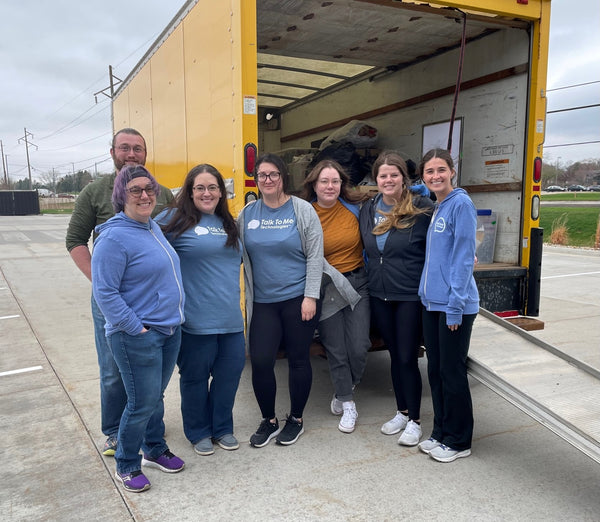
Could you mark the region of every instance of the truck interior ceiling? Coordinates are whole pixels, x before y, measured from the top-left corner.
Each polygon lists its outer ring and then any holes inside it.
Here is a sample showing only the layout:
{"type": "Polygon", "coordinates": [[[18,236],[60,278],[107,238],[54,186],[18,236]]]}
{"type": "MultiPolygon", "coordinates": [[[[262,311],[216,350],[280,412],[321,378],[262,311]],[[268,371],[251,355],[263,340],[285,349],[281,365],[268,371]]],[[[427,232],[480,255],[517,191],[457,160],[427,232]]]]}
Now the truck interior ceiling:
{"type": "MultiPolygon", "coordinates": [[[[388,0],[365,0],[328,2],[320,0],[262,0],[257,3],[257,30],[258,104],[265,116],[269,115],[269,121],[290,109],[361,81],[375,81],[380,78],[460,47],[463,28],[463,12],[457,9],[437,8],[429,5],[388,0]]],[[[466,12],[466,41],[471,42],[505,28],[527,29],[528,23],[480,13],[466,12]]],[[[331,122],[329,127],[334,128],[343,122],[331,122]]]]}

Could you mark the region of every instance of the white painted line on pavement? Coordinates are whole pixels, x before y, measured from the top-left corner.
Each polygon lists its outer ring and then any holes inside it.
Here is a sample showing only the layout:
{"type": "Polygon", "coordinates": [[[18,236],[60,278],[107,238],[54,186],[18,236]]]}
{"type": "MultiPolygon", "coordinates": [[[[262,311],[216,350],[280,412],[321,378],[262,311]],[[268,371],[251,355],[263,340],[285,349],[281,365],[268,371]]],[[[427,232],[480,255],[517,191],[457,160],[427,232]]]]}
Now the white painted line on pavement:
{"type": "Polygon", "coordinates": [[[596,271],[594,272],[578,273],[572,274],[568,274],[553,276],[542,277],[541,279],[543,280],[559,278],[571,277],[587,275],[591,275],[600,274],[600,271],[596,271]]]}
{"type": "Polygon", "coordinates": [[[42,370],[42,366],[34,366],[36,367],[32,367],[20,369],[4,372],[0,372],[0,377],[12,375],[16,374],[29,372],[33,371],[42,370]]]}
{"type": "Polygon", "coordinates": [[[21,316],[19,315],[11,315],[9,316],[0,316],[0,320],[6,319],[17,318],[21,316]]]}

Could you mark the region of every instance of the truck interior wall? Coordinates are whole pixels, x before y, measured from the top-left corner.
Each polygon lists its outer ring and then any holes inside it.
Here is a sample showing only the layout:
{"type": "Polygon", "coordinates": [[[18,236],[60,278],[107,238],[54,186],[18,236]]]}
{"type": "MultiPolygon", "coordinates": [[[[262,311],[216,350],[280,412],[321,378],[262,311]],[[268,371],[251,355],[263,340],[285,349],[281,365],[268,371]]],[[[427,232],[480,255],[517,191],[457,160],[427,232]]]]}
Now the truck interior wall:
{"type": "MultiPolygon", "coordinates": [[[[460,167],[460,185],[483,185],[495,183],[523,182],[523,174],[527,86],[527,74],[521,73],[504,79],[462,91],[457,105],[457,117],[463,118],[462,131],[462,159],[460,167]],[[486,161],[501,160],[496,164],[486,165],[486,161]]],[[[438,90],[454,84],[459,51],[451,51],[371,82],[365,81],[285,112],[281,116],[281,136],[287,136],[331,122],[336,121],[438,90]]],[[[398,150],[418,163],[421,156],[423,125],[450,120],[452,96],[448,95],[400,110],[369,118],[368,122],[378,129],[378,149],[390,148],[398,150]]],[[[465,64],[463,82],[527,63],[529,50],[528,35],[524,30],[506,29],[470,43],[465,50],[465,64]]],[[[498,221],[494,262],[519,264],[520,236],[521,191],[509,193],[489,192],[471,194],[477,208],[490,208],[497,213],[498,221]]],[[[276,144],[272,132],[263,141],[273,150],[288,148],[308,148],[313,141],[324,137],[334,130],[276,144]]]]}

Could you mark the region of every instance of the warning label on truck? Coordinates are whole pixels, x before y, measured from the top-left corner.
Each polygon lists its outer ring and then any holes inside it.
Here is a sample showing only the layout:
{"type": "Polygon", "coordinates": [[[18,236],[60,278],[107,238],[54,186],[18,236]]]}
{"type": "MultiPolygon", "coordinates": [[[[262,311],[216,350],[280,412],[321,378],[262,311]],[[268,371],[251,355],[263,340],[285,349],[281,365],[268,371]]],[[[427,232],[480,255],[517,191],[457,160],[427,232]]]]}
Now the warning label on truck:
{"type": "Polygon", "coordinates": [[[244,96],[243,103],[243,113],[245,114],[252,115],[256,115],[257,113],[257,102],[256,97],[252,96],[244,96]]]}
{"type": "Polygon", "coordinates": [[[508,177],[509,171],[509,159],[502,159],[500,160],[491,160],[485,162],[485,169],[486,179],[495,178],[495,179],[504,178],[508,177]]]}

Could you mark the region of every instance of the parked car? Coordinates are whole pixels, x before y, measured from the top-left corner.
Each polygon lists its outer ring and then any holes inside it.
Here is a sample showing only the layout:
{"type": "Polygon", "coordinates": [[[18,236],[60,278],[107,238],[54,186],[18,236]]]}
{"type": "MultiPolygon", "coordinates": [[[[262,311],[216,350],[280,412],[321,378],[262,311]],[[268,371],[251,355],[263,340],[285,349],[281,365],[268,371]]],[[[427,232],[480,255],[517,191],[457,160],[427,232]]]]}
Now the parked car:
{"type": "Polygon", "coordinates": [[[599,192],[600,192],[600,185],[593,185],[588,187],[588,191],[599,192]]]}
{"type": "Polygon", "coordinates": [[[560,186],[552,185],[550,186],[548,186],[545,190],[548,192],[561,192],[565,191],[565,188],[560,186]]]}
{"type": "Polygon", "coordinates": [[[570,185],[567,190],[573,192],[585,191],[587,190],[586,187],[585,187],[581,185],[570,185]]]}
{"type": "Polygon", "coordinates": [[[60,193],[55,196],[58,198],[64,198],[71,199],[75,199],[75,195],[66,193],[60,193]]]}

